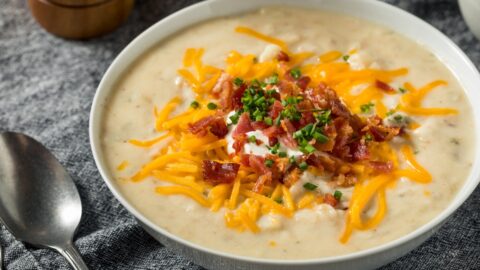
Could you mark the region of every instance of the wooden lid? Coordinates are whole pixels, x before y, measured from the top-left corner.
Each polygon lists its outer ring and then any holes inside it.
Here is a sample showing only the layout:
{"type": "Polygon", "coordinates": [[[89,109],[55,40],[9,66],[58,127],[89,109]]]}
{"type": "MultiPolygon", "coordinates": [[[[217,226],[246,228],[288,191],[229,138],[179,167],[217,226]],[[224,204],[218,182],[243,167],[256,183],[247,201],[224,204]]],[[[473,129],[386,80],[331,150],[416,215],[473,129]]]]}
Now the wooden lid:
{"type": "Polygon", "coordinates": [[[101,3],[111,1],[109,0],[49,0],[51,3],[65,6],[74,7],[88,6],[92,5],[101,4],[101,3]]]}
{"type": "Polygon", "coordinates": [[[134,4],[134,0],[28,0],[29,6],[33,15],[39,24],[51,33],[61,37],[75,39],[86,39],[102,35],[112,31],[128,18],[134,4]]]}

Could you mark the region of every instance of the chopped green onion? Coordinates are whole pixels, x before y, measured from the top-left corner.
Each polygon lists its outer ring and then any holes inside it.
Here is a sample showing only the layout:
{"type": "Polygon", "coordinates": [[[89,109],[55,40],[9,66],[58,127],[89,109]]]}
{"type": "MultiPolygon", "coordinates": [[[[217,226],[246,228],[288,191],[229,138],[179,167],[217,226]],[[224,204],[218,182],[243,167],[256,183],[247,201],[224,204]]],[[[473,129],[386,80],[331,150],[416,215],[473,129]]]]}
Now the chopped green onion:
{"type": "Polygon", "coordinates": [[[404,93],[408,92],[407,91],[405,88],[399,87],[399,92],[404,93]]]}
{"type": "Polygon", "coordinates": [[[389,116],[394,114],[395,112],[395,110],[389,110],[386,114],[386,116],[389,116]]]}
{"type": "Polygon", "coordinates": [[[257,140],[255,136],[253,135],[248,137],[248,141],[252,143],[256,143],[257,140]]]}
{"type": "Polygon", "coordinates": [[[207,104],[207,108],[210,110],[215,110],[218,106],[214,103],[211,102],[207,104]]]}
{"type": "Polygon", "coordinates": [[[343,195],[341,191],[337,190],[336,190],[333,195],[336,200],[339,201],[341,200],[342,195],[343,195]]]}
{"type": "Polygon", "coordinates": [[[282,204],[283,203],[283,199],[280,197],[276,198],[275,197],[274,201],[279,204],[282,204]]]}
{"type": "Polygon", "coordinates": [[[265,117],[264,120],[265,124],[269,125],[269,126],[273,125],[273,121],[271,117],[265,117]]]}
{"type": "Polygon", "coordinates": [[[268,168],[269,166],[269,168],[273,166],[274,162],[274,161],[270,159],[266,159],[264,163],[268,168]]]}
{"type": "Polygon", "coordinates": [[[344,61],[349,61],[347,60],[351,57],[349,55],[345,55],[342,57],[344,61]]]}
{"type": "Polygon", "coordinates": [[[312,183],[308,182],[307,182],[302,186],[306,189],[312,191],[318,188],[318,186],[312,183]]]}
{"type": "Polygon", "coordinates": [[[373,139],[372,135],[370,133],[366,133],[364,137],[366,141],[372,141],[373,139]]]}
{"type": "Polygon", "coordinates": [[[289,159],[289,161],[291,164],[295,164],[296,163],[296,159],[295,156],[291,156],[289,159]]]}
{"type": "Polygon", "coordinates": [[[290,70],[290,75],[295,79],[297,79],[301,77],[301,72],[299,68],[297,67],[290,70]]]}
{"type": "Polygon", "coordinates": [[[278,126],[281,124],[281,118],[279,115],[275,120],[275,125],[278,126]]]}
{"type": "Polygon", "coordinates": [[[282,151],[278,153],[279,157],[283,158],[287,157],[287,153],[283,151],[282,151]]]}
{"type": "Polygon", "coordinates": [[[298,165],[301,170],[306,171],[304,170],[308,169],[308,164],[304,161],[302,162],[298,165]]]}
{"type": "Polygon", "coordinates": [[[195,100],[191,102],[190,107],[192,107],[194,109],[198,109],[200,107],[200,103],[197,101],[195,100]]]}
{"type": "Polygon", "coordinates": [[[401,115],[395,115],[393,118],[396,123],[401,123],[403,120],[403,116],[401,115]]]}
{"type": "Polygon", "coordinates": [[[277,84],[279,80],[278,75],[279,74],[274,74],[274,75],[270,77],[265,80],[265,83],[273,85],[277,84]]]}
{"type": "Polygon", "coordinates": [[[258,115],[255,117],[255,121],[258,121],[256,122],[261,121],[262,121],[263,117],[264,116],[258,115]]]}
{"type": "Polygon", "coordinates": [[[324,144],[322,143],[327,143],[329,141],[329,137],[319,132],[315,132],[313,135],[313,138],[318,142],[324,144]]]}
{"type": "Polygon", "coordinates": [[[235,81],[233,81],[236,86],[240,86],[243,85],[244,81],[240,78],[238,77],[233,80],[235,81]]]}
{"type": "Polygon", "coordinates": [[[278,143],[276,143],[273,147],[269,147],[269,151],[270,150],[272,154],[277,154],[278,152],[278,148],[279,150],[280,144],[278,143]]]}
{"type": "Polygon", "coordinates": [[[328,124],[331,120],[331,110],[325,110],[320,113],[316,115],[316,118],[322,126],[323,125],[328,124]]]}
{"type": "Polygon", "coordinates": [[[371,111],[374,106],[374,104],[370,102],[369,103],[361,105],[360,108],[363,113],[367,113],[371,112],[371,111]]]}
{"type": "Polygon", "coordinates": [[[230,121],[231,119],[232,124],[237,124],[240,116],[238,112],[229,117],[230,121]]]}
{"type": "Polygon", "coordinates": [[[303,147],[304,152],[303,150],[303,152],[309,153],[309,154],[314,152],[316,150],[315,147],[311,146],[313,145],[308,144],[307,145],[303,147]]]}

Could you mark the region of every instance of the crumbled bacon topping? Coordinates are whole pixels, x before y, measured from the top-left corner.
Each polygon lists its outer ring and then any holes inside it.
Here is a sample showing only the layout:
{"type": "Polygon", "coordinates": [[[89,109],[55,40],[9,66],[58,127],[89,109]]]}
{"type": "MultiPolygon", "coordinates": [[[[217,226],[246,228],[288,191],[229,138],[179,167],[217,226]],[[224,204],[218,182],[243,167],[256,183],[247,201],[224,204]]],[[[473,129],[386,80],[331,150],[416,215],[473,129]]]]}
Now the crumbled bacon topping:
{"type": "Polygon", "coordinates": [[[394,94],[396,93],[395,89],[394,89],[388,84],[382,81],[378,80],[375,81],[375,86],[379,89],[384,91],[385,92],[389,94],[394,94]]]}
{"type": "MultiPolygon", "coordinates": [[[[331,175],[331,186],[348,187],[353,185],[359,180],[353,168],[353,163],[360,162],[376,173],[388,173],[394,168],[391,162],[372,160],[369,143],[389,141],[401,133],[401,128],[384,125],[381,117],[375,116],[366,119],[352,113],[342,101],[334,90],[323,82],[313,87],[310,78],[302,75],[298,70],[290,69],[285,72],[283,79],[273,78],[263,86],[256,82],[247,83],[241,80],[235,81],[228,75],[222,75],[213,92],[220,100],[221,110],[225,113],[232,110],[236,111],[236,125],[232,132],[234,152],[240,156],[241,164],[250,168],[259,176],[252,190],[261,194],[266,185],[279,182],[289,187],[298,181],[305,168],[309,166],[316,168],[316,172],[331,175]],[[268,139],[268,147],[274,148],[280,144],[293,149],[302,149],[305,155],[297,157],[293,162],[284,154],[280,157],[277,150],[265,156],[242,154],[244,145],[253,139],[247,137],[246,133],[259,129],[268,139]],[[251,99],[263,99],[258,105],[251,99]],[[320,113],[326,113],[323,117],[320,113]]],[[[211,183],[228,183],[234,180],[238,167],[233,164],[221,164],[213,162],[204,162],[204,178],[211,183]]],[[[208,116],[190,125],[190,132],[203,136],[208,131],[220,138],[229,132],[222,116],[208,116]]],[[[395,91],[389,85],[381,81],[376,81],[375,86],[387,92],[395,91]]],[[[325,194],[324,202],[335,207],[339,202],[330,194],[325,194]]],[[[288,55],[281,51],[277,56],[278,61],[289,61],[288,55]]],[[[257,146],[261,142],[257,139],[257,146]]]]}
{"type": "Polygon", "coordinates": [[[203,176],[204,180],[209,183],[214,185],[226,183],[232,183],[235,179],[237,175],[240,165],[236,163],[220,163],[215,161],[207,160],[203,160],[202,166],[203,176]]]}
{"type": "Polygon", "coordinates": [[[290,61],[290,56],[289,58],[288,54],[283,51],[280,51],[277,56],[277,60],[279,61],[288,62],[290,61]]]}
{"type": "Polygon", "coordinates": [[[224,138],[228,132],[228,128],[226,123],[223,117],[219,116],[208,116],[201,119],[196,122],[189,124],[189,131],[194,134],[201,136],[207,135],[208,131],[219,138],[224,138]]]}

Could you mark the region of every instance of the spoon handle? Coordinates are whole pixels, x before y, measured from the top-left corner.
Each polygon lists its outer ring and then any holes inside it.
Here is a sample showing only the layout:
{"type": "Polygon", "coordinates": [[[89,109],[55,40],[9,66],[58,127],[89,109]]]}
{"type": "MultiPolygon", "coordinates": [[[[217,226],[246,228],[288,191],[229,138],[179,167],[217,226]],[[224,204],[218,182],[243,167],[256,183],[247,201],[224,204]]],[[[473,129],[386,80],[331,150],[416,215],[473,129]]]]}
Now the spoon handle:
{"type": "Polygon", "coordinates": [[[1,245],[0,246],[0,270],[4,269],[3,268],[3,249],[1,245]]]}
{"type": "Polygon", "coordinates": [[[55,248],[61,255],[65,257],[72,267],[76,270],[88,270],[87,266],[83,260],[80,253],[76,247],[70,242],[62,246],[56,247],[55,248]]]}

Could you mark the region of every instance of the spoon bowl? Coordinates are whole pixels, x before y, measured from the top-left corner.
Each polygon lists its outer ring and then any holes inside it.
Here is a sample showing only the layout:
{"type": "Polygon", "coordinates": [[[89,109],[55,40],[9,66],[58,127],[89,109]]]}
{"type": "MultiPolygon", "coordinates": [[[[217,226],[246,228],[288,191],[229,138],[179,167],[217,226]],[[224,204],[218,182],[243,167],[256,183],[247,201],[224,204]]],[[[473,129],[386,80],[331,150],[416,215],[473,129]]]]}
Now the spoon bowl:
{"type": "Polygon", "coordinates": [[[53,248],[61,253],[75,269],[88,269],[73,245],[71,241],[81,219],[82,209],[80,197],[71,177],[54,156],[39,142],[23,134],[11,132],[0,133],[0,219],[6,227],[17,239],[39,247],[53,248]]]}

